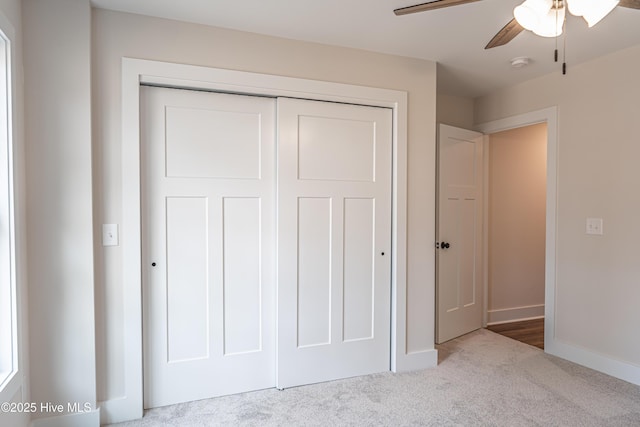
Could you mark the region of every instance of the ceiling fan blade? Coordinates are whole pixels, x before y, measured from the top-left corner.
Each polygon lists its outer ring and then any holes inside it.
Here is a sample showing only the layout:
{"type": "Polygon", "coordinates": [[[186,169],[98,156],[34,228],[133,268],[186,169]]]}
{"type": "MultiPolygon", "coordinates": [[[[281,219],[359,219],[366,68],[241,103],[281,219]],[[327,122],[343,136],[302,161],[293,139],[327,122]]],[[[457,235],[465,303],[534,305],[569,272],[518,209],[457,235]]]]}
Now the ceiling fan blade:
{"type": "Polygon", "coordinates": [[[491,40],[486,46],[485,49],[488,49],[504,45],[514,39],[517,35],[521,33],[524,29],[514,18],[501,29],[491,40]]]}
{"type": "Polygon", "coordinates": [[[620,0],[619,4],[617,5],[624,7],[635,9],[640,9],[640,0],[620,0]]]}
{"type": "Polygon", "coordinates": [[[409,14],[453,6],[474,2],[480,0],[436,0],[429,2],[420,4],[412,6],[405,7],[394,10],[395,15],[399,16],[409,14]]]}

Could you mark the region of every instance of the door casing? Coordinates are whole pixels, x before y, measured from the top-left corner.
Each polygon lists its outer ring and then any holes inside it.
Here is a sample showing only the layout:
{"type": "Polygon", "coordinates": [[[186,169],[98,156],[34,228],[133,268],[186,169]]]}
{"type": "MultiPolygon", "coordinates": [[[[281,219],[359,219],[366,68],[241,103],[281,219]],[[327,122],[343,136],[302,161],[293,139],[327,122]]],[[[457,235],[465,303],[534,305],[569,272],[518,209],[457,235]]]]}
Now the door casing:
{"type": "Polygon", "coordinates": [[[101,402],[104,422],[140,418],[143,411],[143,397],[141,284],[140,145],[139,85],[143,84],[268,96],[278,96],[393,108],[392,222],[391,329],[391,368],[393,372],[431,367],[437,365],[437,351],[433,349],[407,352],[407,107],[407,92],[400,91],[220,69],[137,59],[124,58],[122,64],[122,182],[126,183],[123,188],[122,235],[123,283],[123,317],[127,325],[124,334],[125,357],[122,366],[126,373],[122,398],[101,402]]]}
{"type": "MultiPolygon", "coordinates": [[[[545,306],[544,339],[545,352],[552,354],[558,354],[558,344],[555,338],[555,300],[556,278],[557,192],[557,179],[558,125],[557,108],[555,106],[481,124],[477,126],[476,130],[486,135],[512,129],[540,123],[547,123],[547,172],[546,195],[545,275],[545,306]]],[[[485,239],[484,256],[484,284],[485,300],[483,326],[486,326],[488,281],[487,268],[487,239],[485,239]]],[[[485,137],[485,146],[489,143],[485,137]]]]}

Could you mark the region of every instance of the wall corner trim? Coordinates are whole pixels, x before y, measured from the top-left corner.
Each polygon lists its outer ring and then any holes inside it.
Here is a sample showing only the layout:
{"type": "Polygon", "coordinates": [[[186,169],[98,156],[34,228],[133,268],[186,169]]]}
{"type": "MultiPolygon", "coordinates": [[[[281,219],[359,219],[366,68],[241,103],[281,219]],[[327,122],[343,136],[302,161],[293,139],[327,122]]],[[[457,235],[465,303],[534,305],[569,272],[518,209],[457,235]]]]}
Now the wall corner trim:
{"type": "Polygon", "coordinates": [[[434,349],[421,351],[409,353],[405,355],[403,363],[400,368],[394,371],[396,373],[421,370],[438,367],[438,350],[434,349]]]}

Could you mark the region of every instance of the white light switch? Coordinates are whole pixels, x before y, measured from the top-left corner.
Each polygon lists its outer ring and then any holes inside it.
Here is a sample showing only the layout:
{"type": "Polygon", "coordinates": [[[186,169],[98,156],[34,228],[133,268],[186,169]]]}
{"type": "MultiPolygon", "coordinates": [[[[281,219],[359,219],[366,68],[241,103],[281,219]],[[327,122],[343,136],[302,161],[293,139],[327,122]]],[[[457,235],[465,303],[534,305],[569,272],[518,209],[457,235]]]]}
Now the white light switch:
{"type": "Polygon", "coordinates": [[[587,218],[586,221],[586,234],[593,235],[603,235],[603,219],[599,218],[587,218]]]}
{"type": "Polygon", "coordinates": [[[102,242],[103,246],[118,246],[118,224],[102,224],[102,242]]]}

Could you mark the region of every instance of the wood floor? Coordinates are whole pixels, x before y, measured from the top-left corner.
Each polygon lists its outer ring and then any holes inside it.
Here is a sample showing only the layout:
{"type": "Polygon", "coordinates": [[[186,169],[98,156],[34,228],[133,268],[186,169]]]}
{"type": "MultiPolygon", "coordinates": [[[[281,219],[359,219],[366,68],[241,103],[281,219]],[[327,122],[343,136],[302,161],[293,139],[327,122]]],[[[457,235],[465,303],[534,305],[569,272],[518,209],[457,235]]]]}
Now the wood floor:
{"type": "Polygon", "coordinates": [[[519,322],[514,322],[488,326],[487,329],[502,335],[519,341],[539,348],[544,350],[544,319],[536,319],[519,322]]]}

